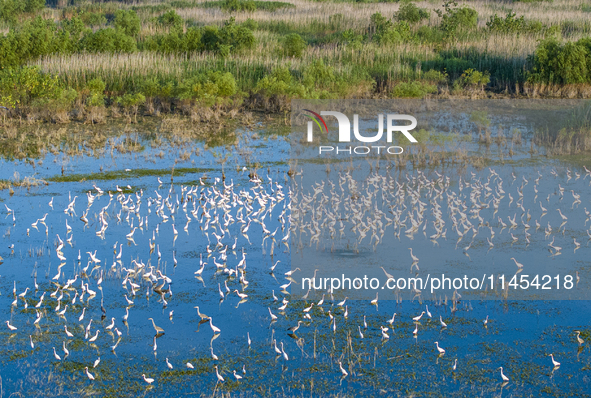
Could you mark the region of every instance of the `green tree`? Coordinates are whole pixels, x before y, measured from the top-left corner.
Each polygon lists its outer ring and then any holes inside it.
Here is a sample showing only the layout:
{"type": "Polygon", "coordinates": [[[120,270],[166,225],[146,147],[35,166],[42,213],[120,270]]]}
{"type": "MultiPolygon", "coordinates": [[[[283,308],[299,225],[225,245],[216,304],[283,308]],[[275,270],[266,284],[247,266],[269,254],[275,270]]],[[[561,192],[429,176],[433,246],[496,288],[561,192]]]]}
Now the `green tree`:
{"type": "Polygon", "coordinates": [[[184,23],[183,19],[174,11],[176,10],[170,10],[165,13],[158,18],[158,22],[162,25],[168,28],[172,32],[183,32],[184,23]]]}
{"type": "Polygon", "coordinates": [[[135,123],[137,123],[137,115],[139,107],[146,102],[146,97],[141,93],[132,94],[128,93],[120,97],[117,97],[116,102],[122,106],[125,110],[131,122],[131,114],[133,114],[135,123]]]}
{"type": "Polygon", "coordinates": [[[443,10],[435,10],[435,11],[441,19],[440,27],[448,37],[455,37],[457,31],[476,27],[477,23],[478,15],[477,11],[468,7],[457,7],[457,2],[454,0],[448,0],[443,5],[443,10]]]}
{"type": "Polygon", "coordinates": [[[115,18],[113,22],[113,26],[118,29],[122,30],[126,35],[130,36],[135,37],[139,34],[141,26],[140,24],[140,20],[137,14],[134,10],[117,10],[115,14],[115,18]]]}
{"type": "Polygon", "coordinates": [[[201,51],[204,49],[204,45],[202,43],[202,30],[196,27],[190,27],[187,31],[184,37],[184,46],[188,52],[201,51]]]}
{"type": "Polygon", "coordinates": [[[403,2],[395,16],[398,21],[405,21],[410,24],[414,24],[429,18],[430,14],[428,10],[418,7],[413,3],[409,1],[403,2]]]}
{"type": "Polygon", "coordinates": [[[220,38],[222,43],[231,46],[231,50],[235,51],[254,47],[255,39],[253,32],[245,26],[236,24],[234,16],[224,23],[224,25],[220,31],[220,38]]]}
{"type": "Polygon", "coordinates": [[[529,59],[532,65],[529,80],[535,82],[539,82],[561,84],[572,84],[588,82],[590,78],[588,61],[591,56],[589,50],[589,41],[583,40],[576,43],[569,42],[563,45],[558,42],[555,38],[551,38],[545,40],[538,45],[534,54],[529,59]]]}
{"type": "Polygon", "coordinates": [[[286,36],[283,40],[282,46],[284,54],[289,57],[301,58],[305,49],[307,45],[300,35],[296,33],[291,33],[286,36]]]}
{"type": "Polygon", "coordinates": [[[25,0],[24,12],[30,13],[34,13],[41,10],[45,8],[45,0],[25,0]]]}

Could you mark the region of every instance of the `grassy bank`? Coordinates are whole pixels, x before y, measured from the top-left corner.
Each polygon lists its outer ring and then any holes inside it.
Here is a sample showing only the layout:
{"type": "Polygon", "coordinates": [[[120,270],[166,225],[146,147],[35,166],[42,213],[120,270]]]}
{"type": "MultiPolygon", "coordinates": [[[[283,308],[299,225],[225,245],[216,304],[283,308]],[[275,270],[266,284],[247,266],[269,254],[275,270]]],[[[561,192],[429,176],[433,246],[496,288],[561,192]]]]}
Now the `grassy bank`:
{"type": "Polygon", "coordinates": [[[256,109],[273,112],[287,111],[291,98],[368,98],[469,96],[474,98],[506,96],[591,98],[591,9],[583,0],[562,0],[534,2],[497,2],[471,1],[459,4],[434,2],[255,1],[245,0],[148,2],[130,5],[125,2],[54,1],[43,7],[36,1],[1,0],[0,5],[0,28],[5,36],[0,38],[0,104],[8,108],[4,116],[58,122],[81,120],[92,123],[103,122],[106,116],[123,116],[134,123],[138,114],[182,113],[198,118],[206,109],[236,111],[256,109]]]}

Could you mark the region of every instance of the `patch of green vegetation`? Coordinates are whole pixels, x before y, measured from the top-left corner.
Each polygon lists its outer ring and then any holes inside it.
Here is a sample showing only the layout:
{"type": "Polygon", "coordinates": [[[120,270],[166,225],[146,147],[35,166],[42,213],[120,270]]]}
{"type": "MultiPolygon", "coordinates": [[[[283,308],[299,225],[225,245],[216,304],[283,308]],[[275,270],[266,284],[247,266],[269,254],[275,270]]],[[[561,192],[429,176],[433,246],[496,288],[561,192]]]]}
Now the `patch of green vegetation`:
{"type": "Polygon", "coordinates": [[[374,32],[372,36],[372,40],[381,45],[392,45],[401,43],[410,39],[411,35],[410,27],[408,22],[404,20],[396,23],[393,22],[378,12],[372,15],[370,21],[370,30],[374,32]]]}
{"type": "Polygon", "coordinates": [[[400,7],[398,12],[396,13],[395,18],[399,21],[405,21],[411,24],[415,24],[429,18],[430,14],[428,10],[418,7],[413,3],[409,1],[404,1],[400,7]]]}
{"type": "Polygon", "coordinates": [[[238,12],[242,11],[249,12],[254,12],[257,8],[253,0],[223,0],[221,3],[221,9],[230,12],[238,12]]]}
{"type": "Polygon", "coordinates": [[[490,83],[490,75],[488,71],[482,72],[469,68],[454,82],[454,89],[457,90],[477,89],[481,89],[489,83],[490,83]]]}
{"type": "Polygon", "coordinates": [[[507,34],[520,33],[533,33],[531,34],[540,33],[545,27],[540,21],[526,21],[523,15],[522,17],[516,18],[516,14],[509,10],[503,19],[496,14],[490,17],[490,20],[485,24],[489,29],[494,32],[507,34]]]}
{"type": "Polygon", "coordinates": [[[207,1],[199,4],[198,6],[205,8],[218,8],[230,11],[255,11],[253,10],[273,12],[285,8],[288,9],[297,7],[293,4],[288,2],[276,1],[243,1],[245,0],[237,1],[220,0],[218,1],[207,1]]]}
{"type": "Polygon", "coordinates": [[[81,12],[79,15],[80,18],[85,25],[92,26],[97,26],[106,25],[108,22],[104,12],[81,12]]]}
{"type": "Polygon", "coordinates": [[[18,16],[23,13],[28,14],[33,14],[38,12],[42,10],[45,6],[45,0],[0,0],[0,20],[12,23],[16,23],[18,16]]]}
{"type": "MultiPolygon", "coordinates": [[[[180,0],[130,6],[121,2],[76,2],[66,8],[52,1],[54,19],[34,0],[0,0],[0,15],[10,30],[0,37],[0,104],[9,108],[8,116],[34,118],[61,123],[77,117],[91,123],[103,123],[109,109],[117,117],[122,109],[129,123],[144,112],[151,115],[166,111],[193,115],[203,108],[216,109],[229,106],[239,109],[285,110],[292,98],[355,98],[379,96],[422,96],[426,86],[453,84],[453,94],[467,94],[475,90],[506,90],[541,83],[553,86],[591,84],[589,38],[568,42],[573,37],[586,37],[591,31],[591,24],[575,19],[544,23],[518,16],[509,9],[502,9],[503,15],[493,15],[485,27],[478,23],[478,12],[469,6],[446,0],[436,11],[438,18],[434,20],[431,11],[404,0],[396,13],[386,15],[374,6],[370,20],[359,19],[344,11],[329,16],[317,15],[303,22],[298,18],[261,18],[256,14],[242,24],[231,18],[225,21],[202,22],[184,19],[176,10],[201,7],[223,9],[231,13],[261,11],[290,14],[294,4],[280,1],[224,0],[199,3],[192,0],[180,0]],[[509,40],[517,34],[530,43],[542,36],[555,39],[556,45],[543,41],[530,57],[516,50],[511,53],[487,47],[493,33],[496,39],[509,40]],[[131,68],[118,71],[92,67],[107,59],[123,57],[131,68]],[[334,80],[310,80],[311,70],[317,69],[317,61],[333,71],[334,80]],[[464,74],[467,69],[489,72],[489,82],[472,84],[464,74]],[[447,81],[424,79],[422,69],[447,74],[447,81]],[[61,66],[59,59],[73,59],[89,66],[61,66]],[[175,68],[159,68],[166,56],[175,59],[175,68]],[[37,76],[30,70],[32,62],[43,65],[37,76]],[[279,65],[288,68],[290,77],[276,71],[279,65]],[[270,51],[276,64],[259,55],[270,51]],[[138,66],[153,58],[155,68],[138,66]],[[99,79],[105,85],[95,85],[99,79]]],[[[448,89],[441,87],[440,93],[449,93],[448,89]]]]}
{"type": "Polygon", "coordinates": [[[530,82],[537,82],[563,84],[570,84],[587,83],[591,82],[591,38],[585,38],[575,42],[570,42],[563,44],[553,37],[542,41],[535,52],[530,58],[530,62],[533,66],[529,75],[530,82]]]}
{"type": "Polygon", "coordinates": [[[285,36],[282,45],[284,54],[289,57],[300,58],[302,57],[303,52],[307,46],[306,42],[301,38],[301,36],[296,33],[292,33],[285,36]]]}
{"type": "Polygon", "coordinates": [[[456,34],[460,31],[474,28],[477,24],[478,15],[477,11],[469,7],[458,7],[456,0],[451,0],[449,1],[445,1],[443,5],[443,9],[436,10],[436,12],[441,19],[440,28],[445,33],[447,38],[456,39],[456,34]]]}
{"type": "Polygon", "coordinates": [[[192,0],[173,0],[171,1],[158,3],[156,4],[140,4],[132,6],[130,9],[134,11],[139,11],[147,13],[156,14],[171,10],[172,9],[185,9],[198,7],[202,7],[203,3],[192,0]]]}
{"type": "Polygon", "coordinates": [[[135,169],[127,171],[123,170],[108,171],[101,173],[76,174],[68,175],[61,175],[48,178],[47,180],[53,182],[74,182],[91,181],[96,180],[100,181],[146,177],[149,176],[166,176],[170,175],[177,176],[183,176],[189,174],[210,172],[214,170],[210,168],[174,168],[174,170],[170,169],[135,169]]]}
{"type": "Polygon", "coordinates": [[[392,96],[396,98],[423,98],[425,95],[437,92],[437,88],[435,85],[418,81],[413,81],[411,82],[403,82],[399,83],[394,87],[393,91],[392,96]]]}
{"type": "Polygon", "coordinates": [[[254,47],[256,41],[253,32],[251,23],[237,24],[233,17],[224,22],[223,26],[219,27],[214,25],[201,27],[190,27],[184,33],[182,20],[176,19],[177,16],[174,11],[170,11],[159,18],[160,23],[169,28],[169,33],[165,34],[160,34],[146,37],[143,41],[138,44],[140,49],[168,53],[200,52],[209,51],[214,52],[218,55],[223,58],[227,57],[230,53],[235,53],[245,49],[250,49],[254,47]]]}

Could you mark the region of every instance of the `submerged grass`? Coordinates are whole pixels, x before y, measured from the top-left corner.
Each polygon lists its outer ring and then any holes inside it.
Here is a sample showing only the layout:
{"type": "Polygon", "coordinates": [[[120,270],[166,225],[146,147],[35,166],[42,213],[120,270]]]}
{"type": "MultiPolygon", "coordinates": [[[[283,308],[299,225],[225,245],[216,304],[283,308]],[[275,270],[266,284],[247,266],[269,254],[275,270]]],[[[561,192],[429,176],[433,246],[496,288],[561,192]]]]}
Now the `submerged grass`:
{"type": "Polygon", "coordinates": [[[100,173],[77,174],[65,175],[60,175],[48,178],[47,180],[53,182],[76,182],[91,181],[95,180],[99,181],[116,180],[124,180],[134,178],[139,178],[147,176],[170,176],[172,181],[175,175],[177,176],[184,176],[188,174],[207,173],[215,170],[211,168],[184,168],[165,169],[133,169],[108,171],[100,173]]]}

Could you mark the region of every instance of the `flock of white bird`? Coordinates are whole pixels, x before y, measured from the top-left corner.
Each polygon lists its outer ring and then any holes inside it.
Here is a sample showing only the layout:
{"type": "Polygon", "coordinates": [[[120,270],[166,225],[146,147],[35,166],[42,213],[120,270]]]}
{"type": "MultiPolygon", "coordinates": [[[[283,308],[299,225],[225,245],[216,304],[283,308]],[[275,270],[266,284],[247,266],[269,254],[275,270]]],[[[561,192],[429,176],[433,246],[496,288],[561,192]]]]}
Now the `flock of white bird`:
{"type": "MultiPolygon", "coordinates": [[[[351,169],[338,172],[336,176],[309,184],[308,189],[294,190],[292,200],[296,204],[292,210],[293,240],[299,244],[299,249],[311,246],[314,250],[335,251],[342,247],[338,242],[345,242],[348,248],[365,251],[370,246],[375,250],[380,244],[391,244],[392,235],[399,241],[406,237],[410,245],[420,235],[432,242],[434,251],[443,239],[455,243],[455,248],[469,258],[475,242],[489,251],[494,249],[497,242],[505,251],[507,246],[519,242],[522,249],[530,245],[533,234],[548,241],[547,246],[550,257],[561,255],[564,245],[576,252],[584,245],[574,237],[565,235],[568,219],[559,206],[569,208],[576,223],[584,220],[584,226],[591,220],[591,214],[583,204],[589,203],[589,199],[564,186],[570,183],[582,189],[591,184],[591,170],[583,166],[584,172],[571,171],[568,167],[561,176],[553,167],[544,175],[538,170],[533,177],[511,175],[504,178],[492,168],[480,176],[473,172],[467,178],[452,179],[435,171],[433,178],[420,171],[397,178],[381,172],[359,173],[363,177],[356,177],[351,169]],[[540,197],[540,182],[547,179],[552,191],[540,197]],[[551,225],[546,216],[551,210],[560,217],[560,224],[551,225]],[[501,218],[499,211],[514,213],[501,218]]],[[[429,269],[419,268],[419,258],[409,246],[410,259],[401,263],[410,264],[410,272],[415,276],[428,274],[429,269]]],[[[304,267],[308,277],[323,269],[321,264],[299,264],[304,267]]],[[[525,259],[513,259],[516,275],[524,270],[525,259]]],[[[416,324],[412,334],[417,336],[420,318],[426,313],[432,317],[428,309],[412,319],[416,324]]],[[[452,312],[457,309],[456,304],[463,295],[455,290],[451,298],[452,312]]],[[[412,289],[412,298],[427,299],[422,291],[416,287],[412,289]]],[[[381,268],[388,279],[394,277],[387,269],[389,260],[381,268]]],[[[381,326],[382,338],[388,339],[388,326],[381,326]]],[[[400,289],[393,289],[396,300],[403,298],[400,289]]],[[[584,343],[579,331],[575,331],[579,347],[584,343]]],[[[448,297],[435,299],[435,304],[448,303],[448,297]]],[[[591,224],[586,231],[587,242],[591,242],[591,224]]],[[[561,366],[551,353],[553,368],[561,366]]],[[[318,292],[307,290],[302,297],[307,298],[310,293],[317,296],[318,292]]],[[[446,354],[436,341],[436,348],[440,355],[446,354]]],[[[503,297],[507,298],[509,283],[504,286],[503,297]]],[[[580,281],[579,271],[574,271],[576,284],[580,281]]],[[[509,380],[500,367],[502,381],[509,380]]],[[[378,304],[378,293],[370,304],[378,304]]],[[[309,182],[303,175],[300,186],[309,182]]],[[[441,327],[446,328],[446,324],[440,316],[441,327]]],[[[488,315],[482,324],[488,325],[488,315]]],[[[346,376],[347,372],[341,368],[342,375],[346,376]]],[[[453,366],[454,372],[457,365],[457,358],[453,366]]]]}
{"type": "MultiPolygon", "coordinates": [[[[171,255],[175,269],[178,263],[175,250],[162,254],[159,243],[161,226],[167,223],[171,224],[173,247],[180,233],[190,234],[190,224],[194,221],[208,242],[206,253],[202,253],[194,271],[195,278],[202,282],[206,273],[227,276],[222,285],[218,284],[221,299],[235,292],[241,303],[247,302],[246,252],[243,248],[240,254],[241,258],[234,266],[230,266],[231,256],[237,257],[238,236],[234,236],[232,244],[225,244],[224,240],[231,239],[229,227],[238,224],[240,238],[250,243],[248,233],[252,224],[260,224],[264,245],[267,240],[272,240],[271,251],[280,244],[275,237],[279,228],[269,232],[264,221],[278,205],[281,211],[278,217],[283,235],[282,241],[288,249],[288,223],[290,206],[280,184],[269,179],[267,185],[257,178],[251,180],[253,186],[235,193],[233,183],[227,185],[216,178],[213,184],[206,185],[201,178],[199,186],[180,186],[181,194],[174,196],[172,185],[164,197],[156,189],[150,197],[142,191],[126,195],[119,186],[109,193],[95,185],[86,195],[86,208],[76,210],[77,196],[70,197],[62,212],[66,214],[64,239],[57,233],[52,251],[59,262],[56,275],[46,275],[54,288],[44,291],[38,283],[36,269],[33,284],[17,294],[17,281],[13,285],[12,319],[5,322],[9,330],[14,333],[31,332],[31,322],[35,329],[29,335],[30,347],[35,348],[35,336],[59,325],[63,332],[62,354],[52,347],[53,355],[56,361],[66,360],[70,353],[67,347],[72,340],[82,338],[98,351],[97,343],[108,334],[114,341],[108,344],[114,355],[125,334],[120,330],[122,324],[129,329],[128,320],[136,298],[144,290],[147,299],[156,294],[165,309],[173,298],[173,279],[163,271],[162,256],[171,255]],[[125,260],[123,243],[114,243],[112,260],[102,258],[96,249],[88,251],[77,247],[74,237],[75,223],[81,223],[83,233],[94,228],[96,236],[103,240],[108,236],[110,223],[129,223],[130,232],[124,237],[129,246],[137,246],[134,239],[139,231],[150,236],[145,252],[156,257],[157,266],[130,255],[129,263],[125,260]],[[119,321],[115,316],[108,319],[104,304],[103,285],[105,280],[121,279],[121,299],[126,312],[119,321]],[[94,214],[89,214],[95,202],[104,195],[110,200],[94,214]],[[80,331],[68,322],[76,305],[82,306],[81,313],[75,315],[80,331]],[[155,215],[159,222],[149,230],[150,217],[155,215]],[[237,288],[229,290],[228,281],[238,280],[237,288]],[[48,318],[57,315],[58,320],[50,319],[45,326],[42,318],[48,318]],[[94,323],[92,316],[100,316],[100,324],[94,323]],[[181,222],[184,226],[181,233],[177,227],[181,222]],[[95,306],[96,296],[100,297],[100,304],[95,306]],[[34,306],[34,313],[27,309],[34,306]],[[37,314],[33,320],[31,314],[37,314]]],[[[52,198],[47,205],[47,213],[26,227],[26,235],[44,233],[49,241],[49,221],[58,211],[52,198]]],[[[199,312],[199,306],[194,306],[202,322],[208,322],[214,335],[212,342],[221,332],[211,317],[199,312]]],[[[156,334],[153,340],[153,351],[157,350],[157,339],[166,333],[151,317],[146,320],[151,323],[156,334]]],[[[85,366],[84,371],[89,380],[96,380],[91,371],[101,363],[99,356],[91,366],[85,366]]],[[[14,228],[20,227],[15,211],[6,204],[6,215],[12,218],[14,228]]],[[[242,379],[247,370],[244,365],[239,373],[233,372],[235,380],[242,379]]],[[[12,242],[6,264],[18,248],[12,242]]],[[[143,380],[149,385],[156,381],[142,373],[143,380]]],[[[219,382],[225,381],[216,364],[215,370],[219,382]]],[[[191,362],[185,361],[184,366],[189,370],[195,368],[191,362]]],[[[174,367],[167,357],[165,363],[170,370],[174,367]]],[[[211,357],[218,360],[211,345],[211,357]]],[[[173,319],[174,310],[170,310],[168,318],[173,319]]],[[[131,248],[130,252],[136,253],[136,247],[131,248]]],[[[163,182],[158,178],[160,190],[163,182]]]]}
{"type": "MultiPolygon", "coordinates": [[[[272,259],[276,249],[290,250],[290,226],[294,217],[294,234],[309,236],[310,245],[326,237],[341,237],[347,228],[358,237],[358,245],[375,246],[384,242],[386,226],[393,225],[396,238],[421,233],[434,242],[454,236],[458,243],[469,241],[462,250],[468,253],[475,238],[484,231],[488,243],[493,249],[496,233],[507,228],[513,239],[529,241],[531,234],[539,230],[552,239],[548,246],[556,256],[562,249],[554,239],[569,219],[557,208],[564,222],[558,227],[544,226],[542,220],[552,201],[550,196],[538,199],[537,189],[542,173],[531,182],[523,177],[505,181],[491,168],[485,178],[460,179],[457,188],[453,188],[450,177],[437,174],[433,179],[420,172],[406,176],[406,181],[377,176],[368,177],[366,189],[356,197],[344,196],[334,183],[319,184],[309,193],[297,193],[297,209],[291,209],[291,191],[269,177],[264,181],[255,177],[239,188],[218,179],[208,183],[201,179],[198,185],[164,189],[159,178],[159,188],[151,192],[139,191],[127,194],[124,188],[117,187],[111,191],[95,186],[86,194],[84,206],[76,195],[61,206],[52,198],[35,222],[23,226],[9,202],[5,204],[7,217],[12,217],[13,229],[26,227],[26,235],[45,234],[50,243],[48,224],[62,212],[67,216],[63,232],[54,237],[51,257],[59,262],[55,275],[49,274],[43,288],[38,284],[37,273],[29,286],[14,280],[10,320],[5,321],[10,333],[29,335],[30,348],[35,349],[37,335],[48,330],[59,331],[63,338],[61,348],[51,347],[55,361],[66,361],[70,353],[67,345],[73,340],[83,340],[93,347],[112,339],[108,344],[113,354],[125,336],[121,325],[128,327],[128,318],[133,315],[134,301],[139,295],[156,296],[164,309],[174,306],[173,275],[160,264],[163,257],[171,258],[174,266],[191,267],[196,279],[202,282],[206,275],[225,278],[216,286],[221,300],[235,295],[241,304],[250,300],[247,268],[250,243],[249,232],[260,235],[262,244],[272,259]],[[198,260],[176,259],[176,249],[161,253],[161,239],[170,239],[169,231],[161,237],[160,229],[169,224],[172,232],[173,247],[178,235],[197,232],[207,239],[207,249],[198,260]],[[112,224],[129,226],[129,233],[112,247],[112,258],[107,258],[95,248],[77,247],[74,234],[93,232],[101,239],[111,238],[109,229],[112,224]],[[542,212],[531,226],[532,210],[523,199],[526,188],[536,192],[534,201],[542,212]],[[104,299],[125,305],[125,314],[122,318],[108,316],[104,299]],[[495,217],[499,207],[513,205],[521,212],[520,216],[508,217],[507,221],[495,217]],[[122,282],[117,296],[104,297],[103,284],[116,279],[122,282]],[[138,234],[149,237],[147,245],[135,247],[138,234]],[[491,209],[492,217],[483,219],[484,209],[491,209]],[[133,247],[133,256],[125,254],[128,245],[133,247]],[[514,197],[506,191],[510,185],[515,188],[514,197]],[[273,230],[269,227],[276,219],[279,225],[273,230]],[[382,207],[375,205],[379,196],[382,207]]],[[[332,292],[325,292],[332,299],[307,300],[303,310],[291,309],[288,288],[297,281],[291,277],[299,268],[284,273],[285,283],[277,280],[277,286],[266,286],[271,291],[272,303],[264,301],[272,324],[283,318],[298,323],[286,331],[293,336],[300,326],[324,322],[325,317],[314,317],[314,309],[328,315],[330,322],[325,326],[337,331],[337,308],[348,319],[349,309],[347,299],[336,301],[332,292]]],[[[388,322],[373,331],[363,316],[363,324],[354,328],[360,339],[372,336],[386,342],[397,318],[395,314],[388,322]]],[[[210,316],[202,313],[196,305],[195,319],[208,323],[213,335],[210,353],[213,360],[220,360],[214,352],[213,341],[222,331],[210,316]]],[[[278,341],[273,330],[270,347],[281,359],[290,360],[283,341],[278,341]]],[[[154,328],[153,351],[158,351],[157,338],[168,332],[151,317],[144,322],[154,328]]],[[[410,336],[417,336],[422,316],[433,317],[427,306],[419,315],[407,315],[416,324],[410,336]]],[[[93,380],[102,359],[98,358],[84,367],[84,373],[89,380],[93,380]]],[[[584,175],[568,170],[565,181],[591,178],[591,172],[585,168],[584,175]]],[[[22,242],[10,243],[4,267],[10,267],[10,257],[22,242]]],[[[246,376],[246,363],[239,369],[231,372],[237,382],[246,376]]],[[[217,364],[211,369],[220,384],[225,381],[224,373],[217,364]]],[[[344,186],[354,183],[349,173],[339,175],[339,185],[344,186]]],[[[419,258],[410,250],[411,270],[419,271],[419,258]]],[[[573,208],[584,200],[572,189],[570,195],[573,208]]],[[[557,183],[556,197],[566,200],[568,191],[557,183]]],[[[339,359],[338,364],[342,377],[348,377],[350,373],[339,359]]],[[[434,348],[439,356],[445,355],[446,350],[434,341],[434,348]]],[[[167,357],[161,364],[171,370],[175,366],[167,357]]],[[[141,374],[146,384],[153,384],[156,378],[141,374]]],[[[591,221],[591,214],[585,209],[580,215],[591,221]]],[[[502,382],[510,379],[499,366],[502,382]]],[[[582,245],[575,238],[572,245],[576,251],[582,245]]],[[[195,369],[191,362],[184,360],[184,368],[195,369]]],[[[550,353],[554,369],[561,365],[550,353]]],[[[440,314],[439,321],[442,328],[448,327],[440,314]]],[[[272,275],[280,261],[273,261],[272,275]]],[[[577,334],[578,345],[584,344],[583,339],[577,334]]],[[[549,178],[559,178],[553,169],[549,178]]],[[[455,358],[452,370],[460,366],[455,358]]],[[[251,346],[249,333],[244,341],[251,346]]],[[[524,266],[514,259],[518,269],[524,266]]],[[[172,321],[175,312],[171,310],[169,316],[172,321]]],[[[371,304],[378,305],[377,295],[371,304]]],[[[482,323],[487,327],[488,317],[482,323]]]]}

